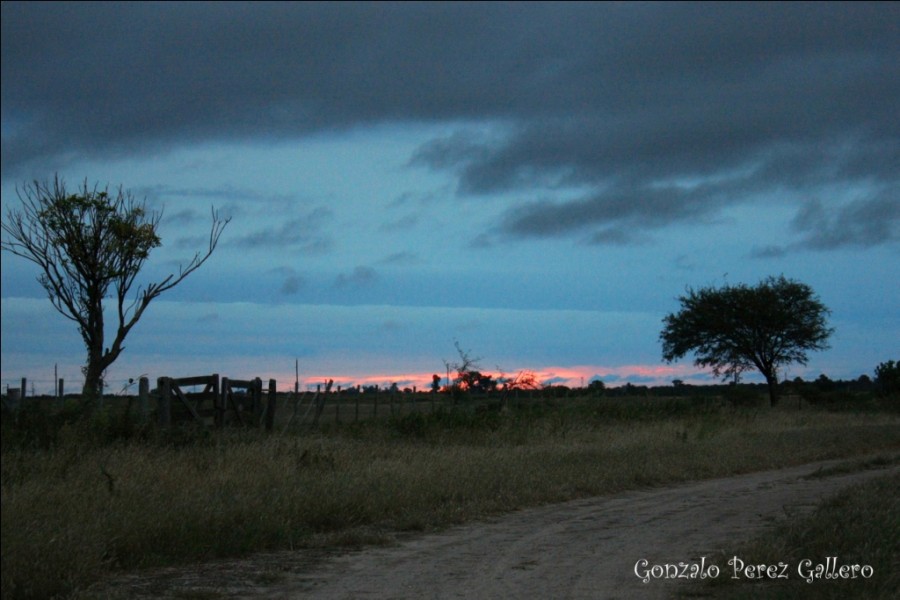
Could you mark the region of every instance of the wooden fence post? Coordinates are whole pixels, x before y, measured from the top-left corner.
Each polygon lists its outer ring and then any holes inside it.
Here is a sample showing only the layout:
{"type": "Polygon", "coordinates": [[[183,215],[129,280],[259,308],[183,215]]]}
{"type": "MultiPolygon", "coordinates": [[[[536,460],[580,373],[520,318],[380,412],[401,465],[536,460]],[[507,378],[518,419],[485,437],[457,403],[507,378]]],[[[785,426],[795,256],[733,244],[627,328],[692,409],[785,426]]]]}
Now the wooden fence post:
{"type": "MultiPolygon", "coordinates": [[[[149,379],[146,377],[139,377],[139,404],[141,419],[146,420],[149,414],[149,379]]],[[[60,384],[62,387],[62,380],[60,380],[60,384]]]]}
{"type": "Polygon", "coordinates": [[[265,430],[268,432],[272,431],[274,424],[274,418],[276,407],[276,379],[270,379],[268,383],[268,394],[266,411],[265,416],[265,430]]]}
{"type": "Polygon", "coordinates": [[[220,378],[219,373],[214,373],[211,377],[211,391],[213,398],[213,422],[214,428],[221,428],[224,423],[224,418],[225,408],[223,400],[222,382],[224,378],[220,378]]]}
{"type": "Polygon", "coordinates": [[[167,377],[162,377],[158,379],[157,389],[158,389],[159,420],[159,424],[164,427],[169,427],[171,424],[171,380],[167,377]]]}
{"type": "Polygon", "coordinates": [[[232,395],[229,377],[222,377],[221,380],[220,395],[221,421],[224,426],[225,415],[229,408],[229,401],[232,400],[232,395]]]}
{"type": "Polygon", "coordinates": [[[251,391],[250,389],[252,402],[251,407],[252,413],[256,421],[255,425],[259,425],[259,417],[262,416],[262,380],[258,377],[252,381],[251,391]]]}

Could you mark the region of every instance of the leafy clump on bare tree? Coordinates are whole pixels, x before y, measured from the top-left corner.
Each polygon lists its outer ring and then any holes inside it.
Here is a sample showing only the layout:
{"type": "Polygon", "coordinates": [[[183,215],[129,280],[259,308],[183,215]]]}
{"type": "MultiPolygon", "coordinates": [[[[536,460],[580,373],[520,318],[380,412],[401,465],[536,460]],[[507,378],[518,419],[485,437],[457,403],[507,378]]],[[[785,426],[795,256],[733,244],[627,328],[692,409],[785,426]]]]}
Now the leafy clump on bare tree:
{"type": "Polygon", "coordinates": [[[18,190],[21,207],[8,209],[1,229],[6,234],[2,240],[2,249],[37,264],[42,269],[38,280],[46,291],[52,304],[62,315],[76,323],[87,350],[87,360],[83,370],[85,378],[83,393],[86,399],[96,398],[101,392],[103,374],[124,350],[123,342],[152,300],[176,286],[197,269],[211,256],[229,219],[220,219],[214,208],[208,246],[206,252],[197,252],[191,261],[160,281],[137,286],[133,298],[130,293],[140,272],[153,249],[161,245],[158,229],[161,213],[147,211],[146,205],[121,188],[111,194],[107,188],[89,187],[86,180],[73,194],[68,191],[63,180],[56,176],[52,182],[34,182],[18,190]],[[105,339],[104,302],[107,297],[114,297],[116,322],[112,344],[107,344],[105,339]]]}

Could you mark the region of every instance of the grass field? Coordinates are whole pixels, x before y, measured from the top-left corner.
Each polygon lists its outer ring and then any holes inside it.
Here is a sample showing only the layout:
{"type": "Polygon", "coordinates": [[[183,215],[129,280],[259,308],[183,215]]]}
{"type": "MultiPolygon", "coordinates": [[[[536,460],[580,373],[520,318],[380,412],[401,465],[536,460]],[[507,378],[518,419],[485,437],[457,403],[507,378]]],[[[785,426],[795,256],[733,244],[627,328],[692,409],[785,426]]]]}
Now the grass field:
{"type": "Polygon", "coordinates": [[[900,418],[894,411],[830,412],[819,410],[732,408],[710,400],[620,399],[562,399],[515,407],[508,411],[448,409],[431,414],[410,413],[397,417],[265,435],[256,431],[229,431],[198,434],[133,436],[131,440],[101,441],[80,426],[61,426],[47,448],[4,443],[2,462],[2,594],[3,598],[38,598],[69,595],[114,571],[251,553],[258,550],[385,543],[400,531],[428,531],[522,507],[626,490],[900,448],[900,418]]]}

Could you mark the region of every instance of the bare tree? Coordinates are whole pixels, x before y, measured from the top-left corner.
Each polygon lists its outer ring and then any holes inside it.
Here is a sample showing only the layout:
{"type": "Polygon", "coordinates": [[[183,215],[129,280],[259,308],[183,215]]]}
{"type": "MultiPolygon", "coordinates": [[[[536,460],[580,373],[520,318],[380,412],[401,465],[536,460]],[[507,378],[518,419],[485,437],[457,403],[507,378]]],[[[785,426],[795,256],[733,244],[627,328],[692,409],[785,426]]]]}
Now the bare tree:
{"type": "Polygon", "coordinates": [[[138,201],[121,187],[113,194],[96,186],[90,188],[86,181],[73,194],[67,191],[64,181],[57,176],[52,182],[34,182],[16,190],[22,203],[21,208],[8,208],[3,229],[2,249],[37,264],[42,272],[38,279],[56,310],[76,323],[87,350],[87,360],[83,370],[85,378],[83,393],[86,399],[94,399],[101,393],[103,373],[118,357],[124,349],[123,342],[152,300],[176,286],[205,262],[215,250],[220,236],[230,219],[220,219],[216,210],[212,209],[212,222],[207,251],[196,253],[191,261],[160,281],[138,286],[130,300],[130,292],[152,249],[161,245],[158,228],[162,213],[147,213],[145,201],[138,201]],[[115,335],[111,344],[105,344],[104,299],[114,297],[116,308],[115,335]]]}

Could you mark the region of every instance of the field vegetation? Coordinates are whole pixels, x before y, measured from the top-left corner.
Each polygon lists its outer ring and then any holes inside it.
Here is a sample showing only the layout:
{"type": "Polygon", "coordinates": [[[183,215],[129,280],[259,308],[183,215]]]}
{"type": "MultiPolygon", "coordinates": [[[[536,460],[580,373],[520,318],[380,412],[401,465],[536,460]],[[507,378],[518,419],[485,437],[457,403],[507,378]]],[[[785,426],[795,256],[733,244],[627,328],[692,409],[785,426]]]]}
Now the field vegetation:
{"type": "Polygon", "coordinates": [[[547,394],[510,401],[504,408],[491,399],[440,402],[433,410],[397,410],[378,419],[343,420],[324,418],[317,427],[277,427],[271,435],[257,430],[208,431],[184,426],[164,431],[136,421],[130,412],[114,409],[84,417],[73,404],[62,411],[32,408],[2,415],[2,598],[41,598],[77,595],[100,579],[119,571],[238,556],[262,550],[387,544],[404,532],[430,531],[524,507],[626,490],[793,465],[817,460],[896,451],[900,446],[900,418],[895,400],[851,396],[816,406],[785,401],[777,408],[762,407],[763,395],[752,389],[727,398],[720,395],[630,396],[547,394]]]}

